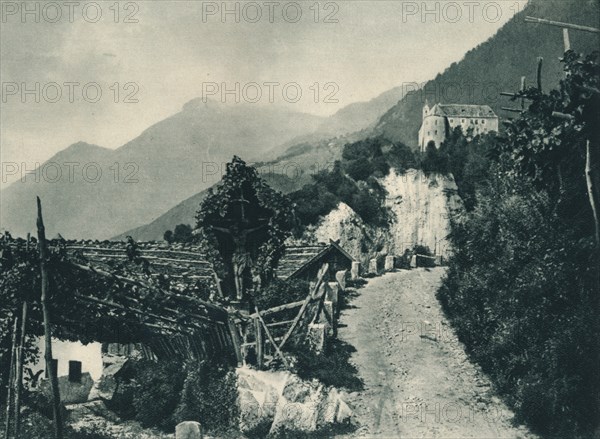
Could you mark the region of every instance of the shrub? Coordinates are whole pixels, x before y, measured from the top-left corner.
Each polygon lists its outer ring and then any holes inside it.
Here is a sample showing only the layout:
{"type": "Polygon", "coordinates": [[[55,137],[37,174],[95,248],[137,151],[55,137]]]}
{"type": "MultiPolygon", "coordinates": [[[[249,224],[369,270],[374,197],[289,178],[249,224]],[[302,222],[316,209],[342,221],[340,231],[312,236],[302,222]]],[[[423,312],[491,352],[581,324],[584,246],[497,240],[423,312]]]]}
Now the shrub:
{"type": "Polygon", "coordinates": [[[357,391],[362,390],[364,384],[361,378],[358,376],[356,367],[349,361],[352,354],[356,349],[348,343],[338,339],[330,339],[321,353],[315,353],[307,340],[296,341],[290,351],[295,355],[297,362],[295,367],[298,375],[302,378],[307,380],[316,379],[325,385],[340,388],[345,388],[350,391],[357,391]]]}
{"type": "Polygon", "coordinates": [[[374,165],[370,161],[362,159],[364,160],[356,160],[350,161],[346,164],[345,169],[349,176],[358,181],[367,179],[374,173],[375,169],[374,165]]]}
{"type": "Polygon", "coordinates": [[[450,260],[448,274],[438,295],[458,334],[473,357],[492,378],[500,392],[504,394],[520,420],[529,423],[534,429],[560,437],[586,437],[580,433],[592,427],[597,416],[597,393],[600,388],[597,371],[598,347],[596,337],[600,330],[596,309],[598,305],[597,293],[590,288],[594,271],[590,249],[583,242],[571,239],[572,232],[554,213],[548,195],[538,193],[523,180],[519,187],[496,180],[491,187],[479,195],[475,209],[464,223],[453,225],[452,239],[455,253],[450,260]]]}
{"type": "Polygon", "coordinates": [[[427,257],[421,257],[417,256],[417,265],[421,267],[429,267],[427,268],[435,267],[435,260],[431,258],[433,255],[429,248],[429,247],[421,245],[415,245],[413,254],[421,255],[427,257]]]}
{"type": "Polygon", "coordinates": [[[267,287],[261,290],[259,295],[253,299],[256,305],[260,310],[264,310],[273,307],[302,300],[306,297],[309,291],[309,285],[307,281],[301,280],[290,280],[286,281],[276,278],[271,281],[267,287]]]}
{"type": "Polygon", "coordinates": [[[321,216],[327,215],[331,211],[336,208],[340,200],[337,196],[326,190],[325,190],[314,184],[308,184],[301,189],[289,195],[296,206],[296,215],[302,224],[315,224],[321,216]]]}
{"type": "Polygon", "coordinates": [[[239,408],[237,400],[237,376],[227,365],[209,361],[193,362],[186,363],[185,368],[186,377],[181,394],[181,398],[173,414],[173,420],[175,424],[185,421],[198,421],[207,429],[214,432],[228,430],[238,426],[239,418],[239,408]]]}
{"type": "Polygon", "coordinates": [[[185,376],[182,372],[180,362],[163,360],[157,362],[142,360],[135,363],[135,377],[133,383],[133,406],[135,410],[135,419],[140,422],[143,427],[158,427],[166,431],[171,431],[176,427],[171,415],[179,403],[180,397],[184,382],[185,376]]]}
{"type": "Polygon", "coordinates": [[[396,143],[398,144],[393,144],[390,150],[386,155],[387,161],[390,166],[395,168],[397,172],[401,173],[411,168],[418,168],[418,163],[416,158],[412,150],[406,145],[402,143],[396,143]]]}

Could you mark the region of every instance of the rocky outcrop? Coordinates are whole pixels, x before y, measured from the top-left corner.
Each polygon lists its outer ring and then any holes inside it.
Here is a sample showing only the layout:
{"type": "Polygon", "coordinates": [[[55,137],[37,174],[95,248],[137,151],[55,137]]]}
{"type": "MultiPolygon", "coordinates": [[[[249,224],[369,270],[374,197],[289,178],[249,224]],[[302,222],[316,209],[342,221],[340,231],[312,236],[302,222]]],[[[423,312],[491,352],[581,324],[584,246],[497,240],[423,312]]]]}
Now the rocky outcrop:
{"type": "Polygon", "coordinates": [[[240,423],[240,430],[244,433],[250,433],[260,431],[264,434],[277,432],[281,433],[298,431],[307,432],[315,432],[325,427],[349,422],[353,412],[343,400],[339,391],[333,388],[326,387],[315,381],[307,382],[288,372],[266,371],[258,371],[245,367],[237,369],[239,401],[241,410],[240,423]]]}
{"type": "Polygon", "coordinates": [[[387,193],[385,205],[389,210],[391,220],[388,227],[378,228],[367,225],[348,205],[342,203],[320,221],[318,225],[306,233],[316,242],[327,242],[331,239],[340,241],[341,246],[365,266],[370,259],[390,254],[402,255],[406,249],[411,249],[418,245],[426,246],[437,255],[447,257],[451,251],[447,238],[450,231],[450,218],[462,210],[462,201],[457,193],[457,187],[452,176],[437,174],[426,175],[421,171],[412,169],[403,174],[399,174],[392,168],[389,174],[379,181],[387,193]]]}
{"type": "Polygon", "coordinates": [[[398,174],[392,169],[388,175],[380,181],[387,192],[386,205],[391,211],[394,218],[389,228],[390,251],[396,254],[402,254],[405,249],[411,249],[416,245],[422,245],[428,247],[434,254],[446,257],[451,253],[447,238],[450,232],[450,218],[463,208],[462,200],[457,193],[457,187],[453,177],[439,174],[425,175],[422,171],[410,170],[403,174],[398,174]]]}
{"type": "MultiPolygon", "coordinates": [[[[81,375],[80,381],[70,381],[68,376],[64,376],[58,377],[59,390],[60,394],[61,402],[68,404],[81,403],[87,401],[94,382],[90,374],[86,372],[81,375]]],[[[40,390],[50,397],[51,391],[50,381],[46,379],[40,382],[40,390]]]]}
{"type": "Polygon", "coordinates": [[[103,371],[101,377],[94,384],[94,385],[89,393],[89,401],[99,399],[110,402],[117,391],[119,383],[118,378],[119,376],[126,367],[128,363],[128,359],[126,357],[107,355],[103,355],[103,371]]]}

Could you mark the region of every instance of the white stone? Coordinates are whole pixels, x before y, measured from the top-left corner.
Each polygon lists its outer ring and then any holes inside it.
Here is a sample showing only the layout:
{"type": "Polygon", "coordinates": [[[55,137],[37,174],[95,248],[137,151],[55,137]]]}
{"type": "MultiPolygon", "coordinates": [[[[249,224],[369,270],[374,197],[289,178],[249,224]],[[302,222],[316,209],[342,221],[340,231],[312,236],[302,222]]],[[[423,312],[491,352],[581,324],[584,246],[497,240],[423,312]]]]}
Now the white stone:
{"type": "Polygon", "coordinates": [[[387,256],[386,255],[384,268],[386,272],[392,271],[394,270],[395,260],[394,256],[387,256]]]}
{"type": "Polygon", "coordinates": [[[351,278],[352,280],[356,280],[360,278],[360,262],[355,261],[353,262],[352,263],[351,274],[351,278]]]}
{"type": "Polygon", "coordinates": [[[369,274],[378,274],[377,261],[377,259],[373,258],[374,259],[370,259],[369,264],[369,271],[368,269],[369,274]]]}
{"type": "Polygon", "coordinates": [[[175,437],[177,439],[203,439],[201,423],[192,421],[186,421],[181,423],[176,426],[175,437]]]}
{"type": "Polygon", "coordinates": [[[349,270],[341,270],[343,271],[338,271],[335,276],[339,286],[342,292],[346,289],[346,279],[348,271],[349,270]]]}

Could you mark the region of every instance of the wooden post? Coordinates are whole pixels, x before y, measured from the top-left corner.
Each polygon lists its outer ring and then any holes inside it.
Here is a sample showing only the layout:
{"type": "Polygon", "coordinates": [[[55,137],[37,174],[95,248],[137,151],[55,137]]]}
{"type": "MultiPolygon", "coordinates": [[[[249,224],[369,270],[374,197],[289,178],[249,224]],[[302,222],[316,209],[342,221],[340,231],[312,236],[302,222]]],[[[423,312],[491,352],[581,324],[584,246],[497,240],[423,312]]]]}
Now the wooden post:
{"type": "Polygon", "coordinates": [[[586,147],[586,165],[585,170],[587,187],[589,200],[591,207],[594,219],[595,227],[595,233],[596,247],[600,246],[600,220],[598,214],[596,203],[595,190],[598,190],[593,186],[592,169],[592,161],[590,147],[590,142],[591,141],[587,140],[586,147]]]}
{"type": "Polygon", "coordinates": [[[19,346],[17,352],[17,359],[15,389],[15,437],[20,438],[20,398],[23,382],[24,351],[24,347],[26,335],[26,331],[28,308],[28,304],[24,300],[22,308],[21,329],[19,346]]]}
{"type": "Polygon", "coordinates": [[[309,304],[314,297],[317,292],[327,273],[329,269],[329,266],[326,262],[319,271],[317,282],[313,288],[310,294],[308,295],[303,303],[301,308],[294,320],[291,326],[286,333],[283,338],[278,347],[278,350],[281,350],[293,332],[300,321],[309,304]]]}
{"type": "Polygon", "coordinates": [[[542,73],[543,61],[543,57],[538,57],[537,77],[537,87],[539,92],[542,93],[542,73]]]}
{"type": "MultiPolygon", "coordinates": [[[[526,85],[526,77],[522,75],[521,80],[520,90],[522,93],[525,89],[526,85]]],[[[521,98],[521,110],[524,111],[525,107],[525,99],[523,98],[521,98]]]]}
{"type": "Polygon", "coordinates": [[[567,28],[563,28],[563,32],[564,50],[565,53],[571,50],[570,38],[569,33],[569,29],[567,28]]]}
{"type": "Polygon", "coordinates": [[[256,346],[257,364],[258,368],[262,370],[264,360],[263,339],[262,330],[262,326],[258,316],[254,319],[255,333],[256,346]]]}
{"type": "Polygon", "coordinates": [[[600,33],[600,29],[592,27],[579,25],[568,23],[549,20],[533,17],[527,16],[525,18],[525,22],[534,23],[545,24],[563,28],[576,30],[593,33],[600,33]]]}
{"type": "Polygon", "coordinates": [[[280,357],[285,366],[289,371],[290,366],[285,357],[276,343],[271,334],[258,309],[255,305],[255,311],[257,315],[257,318],[263,326],[265,333],[276,352],[280,357]]]}
{"type": "Polygon", "coordinates": [[[241,345],[240,341],[239,334],[236,327],[234,322],[228,317],[228,326],[230,334],[233,344],[238,365],[239,366],[243,365],[244,360],[241,351],[240,345],[241,345]]]}
{"type": "Polygon", "coordinates": [[[62,418],[60,410],[60,393],[58,385],[57,371],[53,366],[50,320],[49,310],[47,304],[47,300],[49,285],[48,271],[46,264],[47,250],[46,246],[45,229],[43,221],[41,201],[37,196],[37,211],[38,215],[37,220],[38,244],[39,249],[41,273],[41,302],[43,314],[44,333],[45,341],[45,362],[49,375],[52,393],[53,407],[54,435],[56,439],[63,439],[63,431],[62,418]]]}
{"type": "Polygon", "coordinates": [[[9,375],[9,379],[7,387],[7,395],[5,429],[5,439],[9,439],[10,427],[10,412],[12,395],[12,391],[14,383],[14,375],[15,363],[16,349],[17,335],[18,323],[18,319],[15,315],[14,323],[12,339],[11,350],[11,355],[9,375]]]}

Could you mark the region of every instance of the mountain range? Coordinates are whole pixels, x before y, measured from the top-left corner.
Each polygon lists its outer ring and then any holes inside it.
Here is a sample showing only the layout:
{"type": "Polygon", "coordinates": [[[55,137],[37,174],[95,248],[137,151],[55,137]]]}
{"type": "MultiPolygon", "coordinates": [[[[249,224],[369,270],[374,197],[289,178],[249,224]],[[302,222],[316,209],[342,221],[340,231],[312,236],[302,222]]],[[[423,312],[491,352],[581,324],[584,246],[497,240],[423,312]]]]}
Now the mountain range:
{"type": "MultiPolygon", "coordinates": [[[[523,22],[525,15],[595,26],[599,17],[597,1],[532,0],[522,12],[516,15],[490,39],[467,53],[464,58],[424,85],[422,89],[404,96],[402,87],[396,87],[367,102],[351,104],[329,117],[320,117],[278,108],[247,105],[227,105],[195,99],[187,103],[180,112],[150,127],[135,139],[115,150],[85,143],[74,144],[54,156],[42,168],[51,164],[79,163],[73,178],[63,178],[56,182],[30,178],[24,183],[18,181],[0,192],[0,228],[21,236],[35,229],[35,195],[41,196],[49,237],[59,232],[63,237],[102,239],[129,235],[142,240],[161,239],[164,231],[180,223],[193,224],[195,211],[207,188],[219,180],[225,164],[235,154],[254,164],[274,187],[284,192],[292,192],[310,180],[311,174],[330,166],[340,157],[346,143],[377,135],[415,147],[424,102],[488,104],[503,118],[512,116],[500,109],[516,105],[498,95],[500,91],[517,91],[521,76],[526,76],[529,86],[534,84],[538,57],[544,57],[543,86],[545,90],[556,87],[563,74],[559,58],[564,49],[561,29],[523,22]],[[98,167],[103,171],[101,177],[95,182],[98,167]]],[[[572,47],[577,51],[587,53],[598,48],[598,39],[588,34],[571,32],[572,47]]]]}

